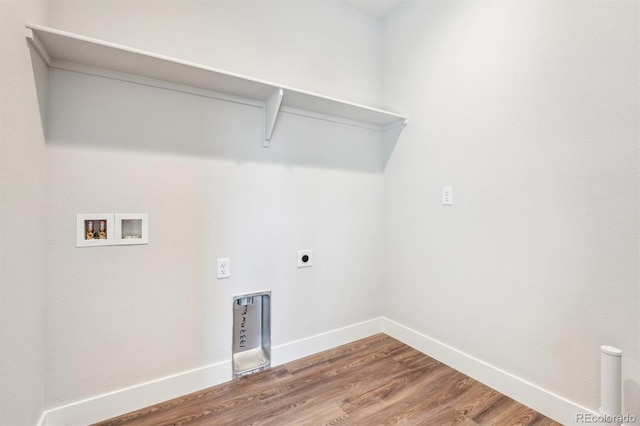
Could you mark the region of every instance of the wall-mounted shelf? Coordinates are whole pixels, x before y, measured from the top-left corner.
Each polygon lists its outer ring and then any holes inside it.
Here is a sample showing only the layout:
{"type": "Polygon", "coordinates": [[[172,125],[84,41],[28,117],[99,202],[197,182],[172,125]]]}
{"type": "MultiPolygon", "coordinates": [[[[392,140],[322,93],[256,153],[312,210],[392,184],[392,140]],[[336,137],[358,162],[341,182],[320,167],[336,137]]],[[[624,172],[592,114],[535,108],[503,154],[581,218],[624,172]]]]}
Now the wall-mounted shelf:
{"type": "Polygon", "coordinates": [[[34,47],[49,67],[76,70],[78,64],[84,67],[84,71],[100,73],[105,70],[120,79],[135,81],[140,77],[182,86],[219,93],[230,96],[251,100],[264,108],[264,145],[268,147],[279,112],[285,107],[291,108],[325,116],[335,117],[341,120],[362,123],[383,131],[395,129],[406,125],[406,117],[393,113],[267,82],[177,59],[37,25],[27,24],[26,29],[26,36],[31,46],[34,47]]]}

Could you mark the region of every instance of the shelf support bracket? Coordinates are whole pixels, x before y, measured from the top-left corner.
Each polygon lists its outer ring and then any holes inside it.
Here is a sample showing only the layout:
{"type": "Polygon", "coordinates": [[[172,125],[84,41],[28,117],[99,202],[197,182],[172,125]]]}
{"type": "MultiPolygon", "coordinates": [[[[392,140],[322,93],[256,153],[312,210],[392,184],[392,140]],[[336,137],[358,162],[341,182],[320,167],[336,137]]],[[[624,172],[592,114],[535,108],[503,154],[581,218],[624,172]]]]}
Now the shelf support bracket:
{"type": "Polygon", "coordinates": [[[36,51],[49,68],[52,64],[52,60],[46,49],[38,37],[36,36],[31,28],[26,28],[25,33],[28,42],[36,51]]]}
{"type": "Polygon", "coordinates": [[[383,156],[384,166],[386,167],[387,164],[402,132],[408,123],[408,119],[403,119],[389,124],[383,128],[383,156]]]}
{"type": "Polygon", "coordinates": [[[284,92],[283,88],[278,88],[266,101],[263,111],[264,115],[263,119],[264,125],[264,136],[263,147],[270,147],[270,142],[283,98],[284,92]]]}

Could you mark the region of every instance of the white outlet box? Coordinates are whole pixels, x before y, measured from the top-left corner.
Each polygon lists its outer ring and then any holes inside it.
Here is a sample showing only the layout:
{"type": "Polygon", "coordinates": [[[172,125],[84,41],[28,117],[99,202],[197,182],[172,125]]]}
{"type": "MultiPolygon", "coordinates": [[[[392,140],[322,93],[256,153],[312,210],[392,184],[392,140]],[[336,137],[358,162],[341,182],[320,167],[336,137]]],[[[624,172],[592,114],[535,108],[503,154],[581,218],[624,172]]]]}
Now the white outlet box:
{"type": "Polygon", "coordinates": [[[115,216],[115,245],[123,245],[148,244],[148,214],[121,214],[117,213],[115,216]]]}
{"type": "Polygon", "coordinates": [[[231,277],[230,276],[230,265],[229,258],[220,258],[222,259],[217,259],[217,277],[218,279],[231,277]]]}
{"type": "Polygon", "coordinates": [[[442,187],[442,204],[445,205],[451,205],[453,204],[453,200],[452,187],[442,187]]]}
{"type": "Polygon", "coordinates": [[[311,249],[307,249],[305,250],[299,250],[298,253],[297,259],[297,264],[298,268],[307,267],[313,266],[312,265],[312,251],[311,249]]]}

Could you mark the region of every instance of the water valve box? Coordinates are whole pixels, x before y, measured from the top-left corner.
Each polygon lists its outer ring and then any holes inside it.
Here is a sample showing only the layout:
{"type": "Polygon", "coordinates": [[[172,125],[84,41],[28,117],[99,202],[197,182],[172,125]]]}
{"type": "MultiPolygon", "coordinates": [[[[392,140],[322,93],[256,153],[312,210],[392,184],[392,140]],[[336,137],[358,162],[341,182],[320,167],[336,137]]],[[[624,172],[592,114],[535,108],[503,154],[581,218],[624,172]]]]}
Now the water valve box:
{"type": "Polygon", "coordinates": [[[114,244],[115,237],[114,228],[114,214],[76,214],[76,224],[77,232],[76,247],[108,246],[114,244]]]}

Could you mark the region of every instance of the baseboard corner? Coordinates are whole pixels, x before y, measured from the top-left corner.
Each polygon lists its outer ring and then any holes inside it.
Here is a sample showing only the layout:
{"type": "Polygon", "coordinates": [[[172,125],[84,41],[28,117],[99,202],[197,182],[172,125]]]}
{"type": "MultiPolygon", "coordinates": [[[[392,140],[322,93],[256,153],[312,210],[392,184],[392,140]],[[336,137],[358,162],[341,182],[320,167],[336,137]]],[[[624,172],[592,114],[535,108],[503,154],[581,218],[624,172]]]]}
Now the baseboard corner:
{"type": "Polygon", "coordinates": [[[577,415],[581,413],[598,414],[590,410],[496,367],[445,344],[388,318],[382,317],[382,331],[392,337],[430,356],[506,395],[550,418],[564,425],[577,425],[577,415]]]}

